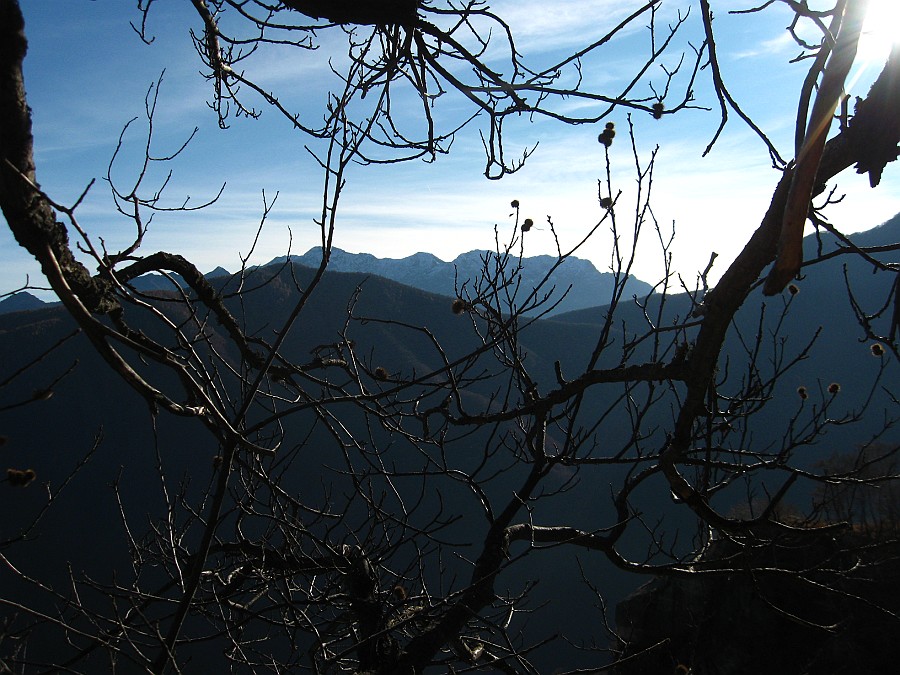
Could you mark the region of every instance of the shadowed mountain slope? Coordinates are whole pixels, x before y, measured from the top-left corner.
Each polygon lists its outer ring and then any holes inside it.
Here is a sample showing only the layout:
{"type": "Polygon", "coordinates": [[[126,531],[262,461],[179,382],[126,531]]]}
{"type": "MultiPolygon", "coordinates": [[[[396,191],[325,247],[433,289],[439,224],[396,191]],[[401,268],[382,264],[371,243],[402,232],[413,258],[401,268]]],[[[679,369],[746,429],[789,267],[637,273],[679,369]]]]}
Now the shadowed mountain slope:
{"type": "MultiPolygon", "coordinates": [[[[172,493],[195,499],[214,479],[218,445],[199,424],[165,415],[154,417],[145,402],[111,373],[82,335],[74,335],[33,368],[0,390],[0,407],[26,401],[52,385],[54,397],[0,412],[6,466],[36,471],[36,483],[27,489],[0,489],[0,507],[5,515],[0,540],[11,540],[42,512],[47,492],[66,486],[34,532],[12,552],[11,562],[25,566],[34,577],[65,585],[70,569],[106,581],[131,569],[131,545],[121,514],[140,531],[167,515],[172,493]],[[84,467],[66,482],[82,462],[84,467]]],[[[785,422],[801,405],[796,388],[805,385],[815,401],[832,381],[841,383],[839,415],[868,403],[875,414],[858,424],[834,426],[802,460],[811,462],[835,450],[845,450],[879,432],[887,415],[897,417],[896,406],[877,384],[899,380],[895,362],[874,357],[848,301],[844,264],[853,294],[871,310],[883,304],[894,280],[886,274],[872,274],[849,256],[839,256],[806,270],[798,294],[766,299],[756,290],[738,316],[725,351],[721,375],[722,392],[741,380],[748,353],[760,335],[758,365],[763,376],[796,357],[803,355],[782,377],[759,412],[747,419],[739,442],[761,448],[775,448],[789,430],[785,422]]],[[[408,379],[426,374],[479,346],[469,315],[454,315],[449,298],[363,272],[328,273],[284,343],[284,354],[302,363],[313,358],[315,347],[350,337],[368,368],[383,367],[392,379],[408,379]],[[427,334],[413,329],[426,326],[444,348],[439,355],[427,334]]],[[[599,307],[532,322],[520,336],[525,362],[541,394],[558,387],[557,373],[573,378],[588,364],[608,308],[599,307]]],[[[572,626],[568,638],[588,637],[597,620],[593,598],[583,593],[581,561],[558,551],[529,556],[504,580],[512,593],[533,579],[542,579],[531,597],[549,626],[572,626]]],[[[247,333],[271,341],[312,273],[307,267],[284,265],[253,270],[244,288],[260,287],[229,303],[247,333]]],[[[0,382],[72,332],[75,326],[61,307],[47,307],[0,316],[0,382]]],[[[574,477],[573,487],[528,515],[538,524],[564,523],[585,529],[608,525],[611,511],[604,500],[621,481],[622,468],[611,467],[589,481],[576,474],[559,474],[559,483],[574,477]]],[[[285,423],[285,448],[301,448],[303,469],[285,475],[285,489],[296,494],[317,495],[340,476],[340,456],[311,413],[289,417],[285,423]]],[[[637,299],[623,301],[601,366],[617,366],[624,343],[646,330],[648,318],[662,326],[673,325],[692,310],[686,296],[653,297],[642,307],[637,299]]],[[[675,511],[666,485],[649,483],[650,490],[634,495],[634,507],[670,533],[687,523],[675,511]]],[[[465,516],[444,534],[465,536],[485,526],[480,505],[469,490],[438,494],[443,508],[465,516]]],[[[625,408],[596,427],[598,452],[622,446],[632,436],[632,421],[625,408]]],[[[350,405],[333,409],[356,437],[395,449],[397,463],[410,456],[391,435],[370,431],[350,405]]],[[[646,447],[660,447],[671,424],[671,407],[664,398],[653,413],[637,423],[646,447]]],[[[604,569],[602,591],[611,606],[643,580],[616,570],[604,569]]],[[[634,394],[614,385],[596,388],[583,402],[587,420],[617,397],[634,394]]],[[[504,499],[528,469],[503,460],[509,471],[488,487],[487,496],[504,499]]],[[[855,239],[868,245],[900,241],[900,218],[855,239]]],[[[34,590],[4,569],[0,577],[6,598],[27,598],[34,590]]],[[[469,393],[473,411],[487,406],[495,384],[484,382],[469,393]]],[[[477,463],[480,439],[477,434],[455,448],[477,463]]],[[[210,320],[211,343],[227,351],[218,326],[210,320]]],[[[631,363],[649,357],[649,342],[636,347],[631,363]]],[[[214,281],[227,293],[238,282],[223,276],[214,281]]],[[[643,540],[623,543],[623,549],[648,550],[643,540]]],[[[164,382],[169,375],[149,369],[148,377],[164,382]]],[[[689,343],[696,328],[688,328],[679,338],[689,343]]],[[[896,438],[897,429],[889,429],[884,439],[896,438]]],[[[835,246],[824,236],[824,252],[835,246]]],[[[799,490],[795,502],[804,505],[804,494],[799,490]]],[[[722,494],[723,504],[738,497],[722,494]]],[[[542,663],[548,671],[560,664],[542,663]]],[[[665,397],[678,395],[677,385],[665,397]]],[[[43,608],[52,615],[53,602],[43,608]]]]}

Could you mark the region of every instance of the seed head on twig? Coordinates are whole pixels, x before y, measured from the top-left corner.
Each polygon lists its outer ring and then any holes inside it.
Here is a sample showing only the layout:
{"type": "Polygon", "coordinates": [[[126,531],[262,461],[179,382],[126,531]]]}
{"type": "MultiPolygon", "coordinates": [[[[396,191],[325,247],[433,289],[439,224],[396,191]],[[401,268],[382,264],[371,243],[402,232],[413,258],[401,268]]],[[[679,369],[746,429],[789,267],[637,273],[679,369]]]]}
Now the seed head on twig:
{"type": "Polygon", "coordinates": [[[613,122],[607,122],[604,129],[598,137],[598,142],[608,148],[611,146],[616,133],[613,122]]]}

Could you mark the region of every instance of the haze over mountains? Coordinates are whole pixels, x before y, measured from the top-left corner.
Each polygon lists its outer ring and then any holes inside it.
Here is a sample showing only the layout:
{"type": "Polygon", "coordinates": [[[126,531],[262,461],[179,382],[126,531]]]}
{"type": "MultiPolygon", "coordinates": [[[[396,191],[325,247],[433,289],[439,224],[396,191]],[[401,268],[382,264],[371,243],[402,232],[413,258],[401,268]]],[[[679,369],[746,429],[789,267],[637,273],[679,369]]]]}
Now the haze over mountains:
{"type": "MultiPolygon", "coordinates": [[[[368,254],[354,254],[333,248],[329,262],[329,270],[336,272],[357,272],[377,275],[419,289],[447,296],[455,296],[457,289],[467,282],[469,288],[481,273],[484,255],[492,255],[486,251],[472,251],[462,254],[451,262],[446,262],[429,253],[417,253],[404,259],[380,259],[368,254]]],[[[615,276],[608,272],[599,272],[592,262],[572,256],[554,272],[555,297],[559,297],[568,289],[565,298],[548,315],[606,304],[611,296],[615,276]]],[[[537,286],[558,259],[546,254],[522,259],[522,281],[525,289],[537,286]]],[[[315,246],[302,256],[291,256],[291,260],[302,265],[317,267],[321,258],[321,249],[315,246]]],[[[651,285],[636,279],[629,279],[624,296],[645,295],[651,291],[651,285]]],[[[288,256],[274,259],[270,264],[286,262],[288,256]]]]}
{"type": "MultiPolygon", "coordinates": [[[[328,272],[359,273],[378,276],[425,291],[451,297],[464,285],[470,289],[480,275],[483,257],[492,253],[476,250],[462,254],[449,263],[432,254],[421,252],[401,259],[379,258],[367,253],[354,254],[334,247],[329,261],[328,272]]],[[[554,298],[560,301],[546,315],[552,316],[603,305],[608,302],[615,280],[613,273],[598,271],[591,261],[571,256],[554,273],[554,298]]],[[[536,286],[556,262],[556,258],[548,254],[522,258],[522,283],[527,289],[536,286]]],[[[40,308],[57,303],[43,301],[26,290],[0,300],[0,314],[40,308]]],[[[900,228],[900,214],[883,224],[852,237],[860,245],[872,245],[871,241],[887,242],[900,240],[891,233],[900,228]]],[[[281,256],[260,267],[285,264],[288,260],[306,267],[317,268],[321,260],[321,247],[314,247],[302,255],[281,256]]],[[[171,280],[159,274],[147,274],[132,282],[139,291],[164,291],[172,289],[171,280]]],[[[650,284],[635,278],[629,278],[623,297],[644,296],[652,290],[650,284]]],[[[806,257],[814,255],[817,248],[815,237],[810,235],[805,238],[806,257]]],[[[231,275],[229,271],[220,266],[205,275],[209,279],[231,275]]]]}
{"type": "MultiPolygon", "coordinates": [[[[375,275],[426,291],[446,296],[454,296],[457,288],[466,283],[469,289],[479,276],[486,251],[472,251],[461,255],[451,262],[446,262],[429,253],[417,253],[404,259],[381,259],[369,254],[352,254],[339,249],[332,249],[328,272],[345,272],[375,275]]],[[[547,314],[551,315],[606,304],[610,298],[614,283],[614,274],[607,272],[601,274],[589,260],[571,257],[554,272],[555,286],[554,298],[562,298],[559,304],[547,314]]],[[[535,287],[556,262],[556,257],[541,255],[522,259],[522,280],[525,287],[535,287]]],[[[39,308],[46,304],[28,292],[21,292],[0,301],[0,313],[39,308]]],[[[163,291],[172,289],[171,281],[160,274],[146,274],[134,282],[135,287],[142,291],[163,291]]],[[[321,248],[315,247],[300,256],[290,256],[291,262],[315,269],[321,262],[321,248]]],[[[626,283],[625,298],[634,295],[645,295],[652,289],[648,283],[632,278],[626,283]]],[[[230,275],[226,269],[219,267],[205,275],[209,279],[230,275]]],[[[290,257],[282,256],[272,260],[264,267],[286,263],[290,257]]]]}

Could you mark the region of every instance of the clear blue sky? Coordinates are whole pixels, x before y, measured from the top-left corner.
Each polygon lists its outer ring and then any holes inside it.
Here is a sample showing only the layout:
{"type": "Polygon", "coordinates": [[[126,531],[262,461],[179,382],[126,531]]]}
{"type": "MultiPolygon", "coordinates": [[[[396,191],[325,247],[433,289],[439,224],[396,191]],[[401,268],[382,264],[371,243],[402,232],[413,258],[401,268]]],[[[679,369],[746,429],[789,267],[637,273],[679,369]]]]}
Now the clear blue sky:
{"type": "MultiPolygon", "coordinates": [[[[318,244],[319,234],[312,220],[320,204],[322,174],[303,147],[310,142],[260,102],[262,120],[233,119],[230,129],[220,130],[207,103],[211,92],[187,31],[203,28],[187,0],[156,0],[147,25],[154,44],[144,45],[128,25],[141,19],[134,3],[120,0],[22,0],[30,46],[26,66],[26,86],[34,117],[38,181],[56,202],[72,203],[93,177],[98,179],[78,213],[83,227],[113,250],[133,236],[133,223],[114,213],[104,176],[123,124],[143,114],[144,95],[165,68],[156,126],[157,154],[171,152],[198,126],[200,131],[185,155],[176,161],[167,194],[173,206],[189,195],[193,203],[210,197],[226,182],[225,192],[217,205],[200,213],[156,215],[142,250],[165,250],[185,255],[205,271],[220,265],[234,271],[250,247],[262,210],[262,194],[280,194],[251,262],[260,264],[286,252],[290,230],[298,254],[318,244]]],[[[550,214],[565,245],[574,244],[602,216],[597,201],[597,179],[603,177],[603,152],[596,139],[603,125],[570,127],[546,119],[531,123],[524,118],[509,129],[508,149],[513,154],[539,141],[539,147],[521,172],[497,182],[483,178],[483,153],[475,126],[457,140],[452,153],[431,164],[359,167],[351,171],[339,217],[335,246],[395,259],[426,250],[447,261],[471,249],[493,247],[495,223],[506,236],[511,229],[509,200],[519,199],[523,214],[540,225],[550,214]]],[[[666,229],[676,226],[675,265],[689,283],[714,251],[720,254],[715,269],[721,274],[761,219],[778,177],[762,144],[734,115],[711,155],[700,158],[719,120],[714,112],[688,111],[656,121],[646,114],[635,116],[638,145],[645,157],[659,145],[654,185],[654,214],[666,229]]],[[[780,4],[760,14],[732,17],[727,11],[760,3],[713,0],[722,69],[732,93],[774,141],[786,159],[792,155],[794,115],[805,66],[787,63],[799,51],[785,30],[791,14],[780,4]]],[[[627,11],[643,4],[630,0],[500,0],[490,5],[510,22],[526,60],[543,64],[600,36],[627,11]]],[[[307,113],[322,108],[328,83],[327,59],[334,35],[324,37],[319,53],[298,51],[288,56],[266,53],[246,63],[247,69],[307,113]]],[[[849,232],[872,228],[900,211],[900,170],[890,164],[878,189],[870,190],[866,178],[847,172],[837,184],[846,201],[829,211],[833,223],[849,232]]],[[[585,77],[615,93],[648,47],[644,20],[599,59],[586,64],[585,77]]],[[[4,228],[0,236],[0,293],[41,280],[39,270],[4,228]]],[[[616,181],[628,209],[633,199],[634,173],[623,110],[611,116],[620,131],[611,152],[616,181]]],[[[643,280],[656,281],[662,267],[655,234],[649,230],[636,272],[643,280]]],[[[125,156],[115,173],[124,183],[141,153],[144,133],[140,118],[126,138],[125,156]]],[[[898,32],[900,1],[872,0],[880,14],[872,24],[898,32]]],[[[590,258],[601,271],[608,267],[610,239],[604,231],[579,256],[590,258]]],[[[555,252],[546,229],[528,233],[526,255],[555,252]]],[[[658,20],[663,24],[695,1],[663,0],[658,20]]],[[[872,35],[862,47],[863,63],[885,48],[885,38],[872,35]]],[[[878,65],[865,70],[849,93],[864,96],[878,65]]],[[[700,43],[696,7],[681,46],[700,43]]],[[[696,103],[717,108],[702,73],[696,103]]],[[[671,68],[680,49],[663,62],[671,68]]],[[[438,113],[453,115],[452,105],[438,113]]]]}

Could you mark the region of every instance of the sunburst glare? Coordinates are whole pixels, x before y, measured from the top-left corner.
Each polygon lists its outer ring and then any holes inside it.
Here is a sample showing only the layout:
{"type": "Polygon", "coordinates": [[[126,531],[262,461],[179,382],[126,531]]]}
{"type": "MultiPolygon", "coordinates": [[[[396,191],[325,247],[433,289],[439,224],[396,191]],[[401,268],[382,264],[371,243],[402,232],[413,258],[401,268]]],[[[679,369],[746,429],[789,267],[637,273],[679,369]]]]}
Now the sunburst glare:
{"type": "Polygon", "coordinates": [[[900,0],[870,0],[863,29],[860,39],[857,60],[864,67],[879,67],[887,58],[893,46],[900,41],[900,0]]]}

